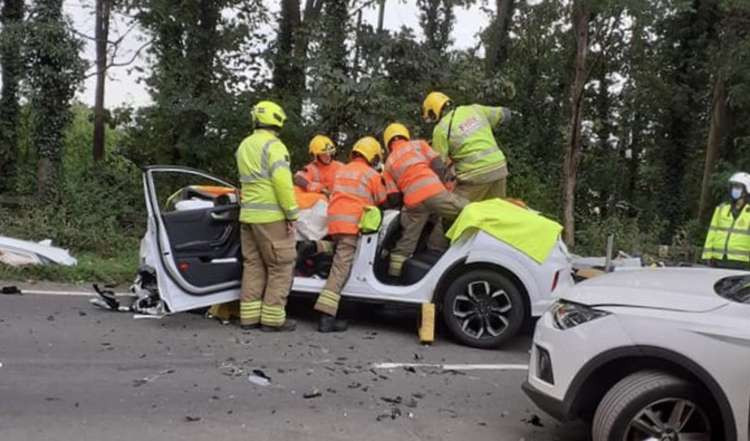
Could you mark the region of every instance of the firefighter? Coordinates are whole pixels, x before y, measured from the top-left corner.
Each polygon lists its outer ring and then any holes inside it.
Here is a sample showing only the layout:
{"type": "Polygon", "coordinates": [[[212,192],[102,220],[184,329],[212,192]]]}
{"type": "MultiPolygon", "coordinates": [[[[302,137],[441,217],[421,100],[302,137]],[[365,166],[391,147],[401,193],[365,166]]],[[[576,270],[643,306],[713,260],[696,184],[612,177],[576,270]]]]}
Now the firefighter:
{"type": "Polygon", "coordinates": [[[343,164],[333,159],[336,152],[336,148],[333,142],[329,137],[322,135],[316,135],[311,140],[309,146],[309,152],[313,159],[312,161],[294,175],[294,184],[303,190],[309,192],[322,193],[326,195],[330,195],[332,189],[334,177],[336,172],[343,164]]]}
{"type": "Polygon", "coordinates": [[[506,179],[508,175],[507,160],[497,144],[493,134],[493,128],[506,123],[510,120],[511,110],[504,107],[492,107],[475,104],[455,107],[449,97],[440,92],[431,92],[424,100],[422,108],[422,118],[429,123],[436,123],[433,133],[432,146],[443,159],[451,162],[455,169],[457,181],[455,192],[471,202],[476,202],[498,197],[502,198],[506,196],[506,179]]]}
{"type": "Polygon", "coordinates": [[[252,109],[254,132],[239,145],[236,156],[241,185],[241,243],[244,262],[240,303],[240,326],[244,329],[260,328],[264,331],[294,331],[295,321],[286,318],[285,308],[293,277],[293,267],[296,257],[294,231],[294,223],[298,216],[298,209],[295,199],[287,148],[277,136],[287,117],[280,105],[270,101],[260,101],[252,109]]]}
{"type": "Polygon", "coordinates": [[[452,222],[468,202],[461,197],[448,191],[443,183],[446,173],[446,167],[439,155],[423,140],[410,140],[409,130],[401,123],[392,123],[384,130],[384,142],[389,152],[385,165],[384,177],[387,183],[395,183],[395,189],[389,184],[388,192],[398,191],[402,194],[404,209],[401,210],[400,221],[402,229],[401,238],[391,252],[389,267],[389,275],[400,278],[403,264],[416,250],[418,241],[427,222],[432,220],[434,226],[427,244],[428,249],[443,251],[449,244],[443,233],[442,220],[452,222]]]}
{"type": "Polygon", "coordinates": [[[709,265],[723,268],[736,269],[750,269],[750,207],[747,203],[750,199],[750,174],[741,172],[731,176],[729,180],[729,190],[730,202],[723,203],[716,208],[713,215],[704,246],[702,257],[709,265]]]}
{"type": "Polygon", "coordinates": [[[363,229],[377,229],[380,225],[367,225],[370,221],[368,214],[374,212],[378,214],[376,207],[385,203],[387,196],[382,176],[374,169],[382,160],[382,148],[376,139],[368,136],[360,139],[353,145],[350,162],[339,169],[335,176],[333,189],[328,210],[328,231],[335,243],[335,250],[331,270],[324,287],[314,307],[320,313],[319,332],[340,332],[346,330],[347,322],[336,319],[341,297],[340,294],[349,276],[355,255],[359,232],[363,229]]]}

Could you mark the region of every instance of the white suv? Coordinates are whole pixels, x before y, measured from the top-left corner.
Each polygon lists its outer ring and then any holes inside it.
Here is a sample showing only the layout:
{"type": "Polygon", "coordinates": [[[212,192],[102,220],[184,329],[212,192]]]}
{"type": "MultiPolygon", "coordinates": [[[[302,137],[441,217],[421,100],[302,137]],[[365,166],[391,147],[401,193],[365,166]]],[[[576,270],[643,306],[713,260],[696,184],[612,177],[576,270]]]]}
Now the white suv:
{"type": "Polygon", "coordinates": [[[748,440],[750,403],[750,275],[746,272],[691,268],[673,268],[615,272],[589,280],[570,289],[537,323],[531,354],[528,379],[523,386],[524,390],[539,407],[560,420],[582,419],[592,422],[592,441],[682,441],[686,440],[727,441],[748,440]]]}

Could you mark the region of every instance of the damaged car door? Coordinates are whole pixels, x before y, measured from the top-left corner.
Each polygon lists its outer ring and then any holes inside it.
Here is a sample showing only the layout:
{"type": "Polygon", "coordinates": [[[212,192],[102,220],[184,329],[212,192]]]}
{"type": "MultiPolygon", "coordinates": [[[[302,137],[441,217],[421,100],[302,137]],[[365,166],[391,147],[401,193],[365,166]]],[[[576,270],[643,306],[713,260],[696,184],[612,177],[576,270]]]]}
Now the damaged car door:
{"type": "Polygon", "coordinates": [[[142,245],[141,256],[143,262],[155,269],[160,295],[169,310],[173,312],[210,305],[236,297],[240,283],[242,268],[241,248],[239,233],[239,196],[236,187],[225,181],[197,170],[173,166],[152,166],[144,170],[144,186],[149,217],[148,229],[142,245]]]}

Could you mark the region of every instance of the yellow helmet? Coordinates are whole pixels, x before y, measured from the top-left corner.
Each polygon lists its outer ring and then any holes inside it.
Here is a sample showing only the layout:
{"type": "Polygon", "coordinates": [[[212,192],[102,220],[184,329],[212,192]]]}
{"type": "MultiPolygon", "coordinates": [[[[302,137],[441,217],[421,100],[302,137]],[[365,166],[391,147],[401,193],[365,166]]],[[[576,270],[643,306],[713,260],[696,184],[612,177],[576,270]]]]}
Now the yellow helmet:
{"type": "Polygon", "coordinates": [[[400,123],[394,122],[387,126],[384,132],[383,139],[384,137],[384,145],[388,148],[391,141],[397,136],[402,137],[408,140],[410,139],[410,134],[408,130],[404,125],[400,123]]]}
{"type": "Polygon", "coordinates": [[[315,135],[312,139],[309,144],[309,153],[314,156],[325,154],[335,155],[336,149],[335,145],[332,140],[328,137],[324,135],[315,135]]]}
{"type": "Polygon", "coordinates": [[[280,129],[282,128],[287,117],[281,106],[271,101],[259,101],[252,109],[252,118],[254,125],[262,127],[276,127],[280,129]]]}
{"type": "Polygon", "coordinates": [[[352,153],[356,152],[363,156],[370,164],[376,163],[375,159],[382,159],[382,149],[380,143],[374,137],[368,136],[359,139],[354,145],[352,149],[352,153]]]}
{"type": "Polygon", "coordinates": [[[422,117],[425,122],[437,122],[445,105],[451,101],[448,96],[440,92],[430,92],[423,102],[422,109],[422,117]]]}

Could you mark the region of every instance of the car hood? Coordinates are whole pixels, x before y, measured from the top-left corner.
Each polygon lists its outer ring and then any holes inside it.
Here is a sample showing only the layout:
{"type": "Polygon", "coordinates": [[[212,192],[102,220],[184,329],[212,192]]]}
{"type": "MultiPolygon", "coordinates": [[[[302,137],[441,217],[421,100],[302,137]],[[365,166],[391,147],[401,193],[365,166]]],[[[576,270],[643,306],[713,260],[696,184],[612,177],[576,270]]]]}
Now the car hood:
{"type": "Polygon", "coordinates": [[[748,273],[737,271],[703,268],[654,268],[614,272],[593,278],[574,286],[562,297],[567,300],[591,306],[624,306],[697,312],[713,310],[729,303],[729,301],[715,293],[714,286],[719,279],[729,276],[748,273]]]}

